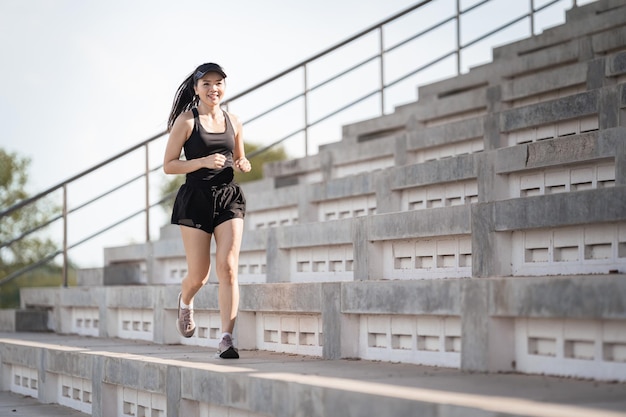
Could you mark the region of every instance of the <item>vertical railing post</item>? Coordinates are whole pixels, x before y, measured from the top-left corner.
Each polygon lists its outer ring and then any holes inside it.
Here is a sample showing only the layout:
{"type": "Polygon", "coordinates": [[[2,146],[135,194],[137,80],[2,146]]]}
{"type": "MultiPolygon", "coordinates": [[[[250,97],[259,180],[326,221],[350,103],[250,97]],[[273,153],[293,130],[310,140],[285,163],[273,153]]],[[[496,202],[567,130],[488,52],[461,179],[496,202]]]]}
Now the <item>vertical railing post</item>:
{"type": "Polygon", "coordinates": [[[146,232],[146,242],[150,242],[150,200],[149,191],[150,187],[149,174],[149,146],[147,143],[144,145],[145,149],[145,210],[146,232]]]}
{"type": "Polygon", "coordinates": [[[380,103],[381,109],[380,114],[381,116],[385,114],[385,82],[384,59],[384,37],[383,28],[381,25],[378,30],[379,30],[379,54],[380,76],[380,103]]]}
{"type": "Polygon", "coordinates": [[[461,20],[460,0],[456,0],[456,44],[457,66],[457,75],[460,75],[461,71],[461,32],[460,34],[461,28],[461,23],[460,18],[461,20]]]}
{"type": "Polygon", "coordinates": [[[67,182],[63,186],[62,206],[63,226],[63,262],[62,271],[63,287],[68,287],[68,271],[69,267],[68,262],[68,218],[67,195],[67,182]]]}
{"type": "Polygon", "coordinates": [[[535,34],[535,24],[534,26],[535,20],[535,14],[534,0],[530,0],[530,28],[531,36],[534,36],[535,34]]]}
{"type": "Polygon", "coordinates": [[[308,135],[309,131],[308,114],[308,78],[307,67],[306,62],[303,66],[303,78],[304,88],[303,92],[304,100],[304,136],[305,156],[309,156],[308,147],[308,135]]]}

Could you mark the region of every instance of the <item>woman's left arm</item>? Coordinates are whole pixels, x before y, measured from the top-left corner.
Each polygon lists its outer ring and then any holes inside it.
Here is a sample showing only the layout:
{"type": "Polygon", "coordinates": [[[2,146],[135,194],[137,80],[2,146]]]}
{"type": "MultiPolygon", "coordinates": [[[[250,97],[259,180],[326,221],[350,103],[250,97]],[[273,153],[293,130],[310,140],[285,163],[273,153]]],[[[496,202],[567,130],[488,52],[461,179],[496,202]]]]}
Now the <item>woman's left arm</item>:
{"type": "Polygon", "coordinates": [[[251,165],[245,156],[244,144],[243,139],[243,127],[241,122],[237,116],[229,113],[229,115],[233,124],[235,132],[235,139],[234,137],[235,144],[233,152],[233,158],[235,167],[242,172],[249,172],[251,169],[251,165]]]}

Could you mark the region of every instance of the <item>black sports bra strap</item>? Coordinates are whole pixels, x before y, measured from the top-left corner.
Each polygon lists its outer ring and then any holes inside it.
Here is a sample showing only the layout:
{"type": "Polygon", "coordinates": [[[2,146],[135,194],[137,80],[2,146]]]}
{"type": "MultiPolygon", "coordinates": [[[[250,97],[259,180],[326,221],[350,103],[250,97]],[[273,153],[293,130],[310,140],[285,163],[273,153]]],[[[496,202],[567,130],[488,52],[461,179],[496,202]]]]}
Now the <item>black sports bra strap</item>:
{"type": "Polygon", "coordinates": [[[191,109],[194,116],[194,130],[198,130],[200,125],[199,113],[196,107],[194,107],[191,109]]]}

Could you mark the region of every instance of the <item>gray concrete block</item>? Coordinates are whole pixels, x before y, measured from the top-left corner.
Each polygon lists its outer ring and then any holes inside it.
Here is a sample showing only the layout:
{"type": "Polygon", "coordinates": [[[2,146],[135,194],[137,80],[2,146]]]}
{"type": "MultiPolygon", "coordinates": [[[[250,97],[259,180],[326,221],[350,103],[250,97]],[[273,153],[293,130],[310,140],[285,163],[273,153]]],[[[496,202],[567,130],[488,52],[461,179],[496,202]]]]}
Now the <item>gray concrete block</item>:
{"type": "Polygon", "coordinates": [[[370,255],[370,242],[367,238],[367,226],[365,218],[356,218],[353,223],[352,233],[354,265],[354,280],[363,280],[368,279],[373,268],[374,259],[370,255]]]}
{"type": "Polygon", "coordinates": [[[293,206],[298,205],[298,194],[302,187],[296,186],[289,186],[270,190],[257,189],[252,186],[245,190],[246,202],[246,208],[248,212],[255,211],[270,210],[278,207],[293,206]]]}
{"type": "Polygon", "coordinates": [[[352,243],[350,239],[351,235],[352,219],[342,219],[317,223],[299,224],[285,227],[278,229],[277,234],[278,243],[280,248],[292,248],[312,246],[325,246],[337,244],[345,244],[352,243]]]}
{"type": "MultiPolygon", "coordinates": [[[[139,309],[151,309],[161,307],[157,304],[158,294],[164,288],[159,286],[129,286],[118,286],[114,287],[106,288],[106,308],[127,308],[131,307],[139,309]]],[[[103,303],[100,299],[98,305],[103,303]]]]}
{"type": "Polygon", "coordinates": [[[476,204],[472,206],[471,220],[472,236],[472,277],[480,278],[496,276],[509,276],[511,273],[511,239],[510,234],[498,233],[494,230],[494,208],[489,202],[484,204],[476,204]]]}
{"type": "Polygon", "coordinates": [[[372,159],[378,159],[382,156],[387,155],[393,155],[393,147],[396,137],[404,134],[404,129],[401,130],[396,129],[378,137],[369,139],[358,138],[356,145],[347,141],[341,141],[330,144],[325,148],[327,150],[323,154],[329,154],[333,156],[329,160],[334,166],[338,166],[350,163],[372,159]]]}
{"type": "Polygon", "coordinates": [[[406,129],[406,125],[413,114],[415,104],[413,103],[403,108],[400,107],[393,113],[342,126],[342,138],[352,138],[353,141],[364,135],[370,136],[378,132],[393,132],[393,134],[400,134],[406,129]]]}
{"type": "Polygon", "coordinates": [[[59,305],[59,300],[61,288],[55,288],[50,287],[46,288],[20,288],[20,296],[21,308],[36,307],[47,307],[59,305]]]}
{"type": "Polygon", "coordinates": [[[371,173],[363,173],[347,177],[334,179],[307,187],[311,190],[310,197],[310,202],[319,202],[327,200],[332,200],[374,193],[373,180],[374,175],[371,173]]]}
{"type": "Polygon", "coordinates": [[[102,382],[115,385],[120,385],[144,391],[155,392],[165,394],[167,382],[166,375],[167,366],[158,362],[126,358],[122,355],[116,354],[111,354],[104,358],[104,369],[102,382]]]}
{"type": "MultiPolygon", "coordinates": [[[[147,277],[145,277],[139,264],[109,264],[104,267],[103,284],[106,285],[133,285],[147,283],[147,277]]],[[[139,259],[149,259],[146,257],[140,258],[139,259]]]]}
{"type": "Polygon", "coordinates": [[[595,89],[600,88],[605,85],[606,81],[605,72],[606,63],[604,58],[589,61],[587,65],[586,88],[587,90],[591,90],[595,89]]]}
{"type": "Polygon", "coordinates": [[[392,180],[391,185],[394,189],[400,189],[412,186],[421,186],[467,179],[472,179],[477,177],[477,155],[461,155],[456,157],[443,160],[430,161],[423,163],[393,168],[388,175],[391,175],[392,180]]]}
{"type": "Polygon", "coordinates": [[[240,310],[244,311],[267,312],[322,312],[322,284],[318,283],[288,284],[275,283],[271,284],[242,284],[240,294],[240,310]]]}
{"type": "Polygon", "coordinates": [[[493,158],[495,166],[494,168],[496,174],[503,174],[520,171],[526,169],[526,163],[528,155],[528,144],[520,144],[516,146],[503,148],[497,151],[497,157],[493,158]]]}
{"type": "MultiPolygon", "coordinates": [[[[227,381],[232,375],[228,373],[229,369],[229,365],[217,365],[211,364],[202,369],[187,367],[181,367],[181,392],[183,398],[196,401],[221,405],[228,405],[227,381]]],[[[230,368],[235,372],[236,368],[230,368]]]]}
{"type": "Polygon", "coordinates": [[[511,101],[577,85],[583,84],[587,82],[588,74],[588,63],[574,63],[530,74],[521,76],[505,82],[502,85],[502,101],[511,101]]]}
{"type": "Polygon", "coordinates": [[[449,279],[445,280],[380,281],[370,282],[347,282],[342,284],[341,291],[342,314],[397,314],[420,315],[448,315],[457,316],[461,314],[461,292],[463,279],[449,279]]]}
{"type": "Polygon", "coordinates": [[[448,123],[438,126],[423,128],[419,128],[415,127],[409,130],[406,135],[407,139],[407,150],[414,151],[420,149],[460,142],[471,139],[479,138],[484,135],[484,126],[483,117],[475,117],[469,119],[448,123]]]}
{"type": "Polygon", "coordinates": [[[395,166],[400,166],[404,165],[408,163],[407,153],[408,149],[407,139],[408,135],[405,131],[403,134],[399,134],[395,136],[394,149],[395,166]]]}
{"type": "Polygon", "coordinates": [[[495,166],[498,160],[496,153],[481,153],[476,156],[475,160],[478,194],[478,203],[486,202],[508,198],[509,189],[509,185],[506,177],[495,174],[495,166]]]}
{"type": "Polygon", "coordinates": [[[249,386],[249,405],[251,409],[258,413],[270,415],[279,415],[281,412],[281,407],[274,401],[274,397],[278,399],[285,393],[285,388],[280,384],[274,384],[270,380],[262,378],[256,378],[252,374],[249,386]]]}
{"type": "Polygon", "coordinates": [[[178,414],[181,407],[181,399],[182,395],[181,386],[181,367],[169,365],[166,370],[166,385],[167,417],[179,417],[179,415],[185,416],[185,414],[178,414]]]}
{"type": "Polygon", "coordinates": [[[78,355],[76,350],[72,350],[68,351],[64,350],[44,350],[46,371],[57,374],[74,376],[89,380],[92,378],[96,356],[92,355],[78,355]]]}
{"type": "Polygon", "coordinates": [[[15,332],[15,309],[0,309],[0,331],[5,332],[15,332]]]}
{"type": "Polygon", "coordinates": [[[617,88],[612,88],[608,89],[602,89],[599,100],[599,129],[607,129],[614,128],[619,126],[619,92],[617,88]]]}
{"type": "Polygon", "coordinates": [[[414,115],[417,120],[423,122],[457,114],[480,110],[486,111],[487,106],[486,91],[485,87],[468,91],[464,91],[427,102],[419,102],[414,115]]]}
{"type": "Polygon", "coordinates": [[[500,127],[502,131],[507,132],[523,128],[545,124],[574,118],[596,113],[598,112],[598,101],[599,99],[597,91],[590,91],[571,96],[505,111],[501,113],[500,127]]]}
{"type": "Polygon", "coordinates": [[[53,304],[54,306],[71,307],[92,307],[106,304],[105,303],[105,298],[106,288],[104,287],[91,288],[87,287],[69,287],[58,289],[58,300],[53,304]]]}
{"type": "Polygon", "coordinates": [[[407,212],[383,214],[367,218],[368,240],[372,241],[394,239],[405,239],[434,236],[467,234],[471,234],[470,221],[470,205],[444,208],[438,208],[407,212]]]}
{"type": "Polygon", "coordinates": [[[495,161],[495,173],[503,174],[539,168],[618,157],[622,152],[620,148],[621,139],[626,133],[623,127],[583,133],[578,135],[564,137],[499,149],[495,161]]]}
{"type": "Polygon", "coordinates": [[[152,248],[150,242],[138,244],[127,245],[116,247],[104,248],[104,264],[105,266],[116,263],[122,263],[129,261],[131,262],[137,259],[145,259],[151,255],[152,248]]]}
{"type": "Polygon", "coordinates": [[[551,166],[555,166],[566,163],[589,161],[607,156],[609,155],[601,155],[598,149],[598,132],[592,132],[579,135],[532,143],[527,145],[527,154],[524,168],[538,168],[551,166]]]}
{"type": "Polygon", "coordinates": [[[606,63],[605,74],[608,77],[612,77],[624,74],[626,74],[626,51],[624,52],[620,52],[606,58],[606,63]]]}
{"type": "Polygon", "coordinates": [[[268,236],[266,249],[267,281],[268,283],[272,283],[284,281],[289,281],[290,270],[288,249],[281,249],[279,239],[277,235],[277,228],[271,228],[268,232],[268,236]]]}
{"type": "Polygon", "coordinates": [[[376,213],[380,214],[385,213],[397,212],[402,210],[401,205],[401,194],[396,190],[394,190],[394,182],[398,176],[398,171],[394,169],[388,169],[378,173],[375,178],[376,204],[376,213]]]}
{"type": "Polygon", "coordinates": [[[626,19],[626,8],[623,8],[616,10],[614,18],[622,17],[621,18],[622,27],[609,30],[597,34],[592,37],[592,46],[595,53],[598,54],[615,51],[617,49],[621,48],[626,42],[626,28],[623,24],[626,19]]]}
{"type": "Polygon", "coordinates": [[[501,61],[494,58],[494,63],[498,63],[497,72],[498,76],[502,78],[513,78],[526,75],[530,73],[537,72],[560,66],[563,66],[579,60],[581,55],[581,44],[579,40],[571,37],[538,46],[536,45],[538,37],[530,38],[536,44],[528,46],[528,50],[507,57],[501,61]]]}
{"type": "Polygon", "coordinates": [[[341,336],[343,329],[341,317],[341,283],[325,283],[321,285],[321,306],[323,334],[324,340],[322,355],[324,359],[337,359],[341,358],[342,348],[341,343],[342,341],[341,336]]]}
{"type": "Polygon", "coordinates": [[[489,314],[493,316],[502,317],[568,318],[573,319],[626,319],[626,313],[626,275],[622,274],[601,276],[564,276],[547,279],[540,277],[532,277],[513,279],[496,279],[491,281],[490,307],[489,314]]]}
{"type": "Polygon", "coordinates": [[[264,250],[266,249],[268,240],[268,235],[271,229],[267,228],[266,229],[250,230],[246,230],[242,237],[242,247],[246,249],[247,251],[264,250]]]}
{"type": "Polygon", "coordinates": [[[582,191],[570,194],[559,194],[524,198],[520,201],[512,200],[502,201],[494,203],[495,223],[495,231],[502,231],[525,230],[535,228],[547,227],[551,228],[574,225],[614,222],[626,220],[626,188],[613,188],[582,191]]]}
{"type": "Polygon", "coordinates": [[[287,387],[288,391],[288,402],[287,407],[290,412],[284,416],[302,417],[317,416],[326,416],[325,408],[326,396],[324,392],[325,390],[319,387],[315,387],[293,384],[291,384],[287,387]]]}
{"type": "Polygon", "coordinates": [[[153,258],[158,259],[173,257],[184,257],[185,252],[180,233],[179,226],[175,225],[175,233],[168,233],[168,237],[164,239],[162,238],[156,241],[152,242],[153,248],[153,258]]]}
{"type": "Polygon", "coordinates": [[[316,154],[307,157],[294,159],[286,161],[281,161],[271,162],[263,165],[264,178],[272,178],[287,177],[301,174],[313,171],[320,171],[322,161],[320,155],[316,154]]]}
{"type": "Polygon", "coordinates": [[[439,417],[438,404],[416,400],[412,401],[405,398],[392,398],[383,395],[379,395],[375,392],[368,392],[370,401],[363,401],[363,393],[352,391],[348,388],[344,390],[331,390],[327,389],[323,391],[324,403],[324,412],[315,416],[325,417],[336,416],[339,409],[342,417],[385,416],[408,416],[431,417],[439,417]]]}
{"type": "Polygon", "coordinates": [[[425,103],[436,99],[441,96],[452,95],[457,92],[480,90],[484,89],[490,83],[490,78],[495,73],[492,71],[493,63],[488,63],[483,65],[472,68],[469,72],[452,77],[419,86],[418,91],[419,100],[425,103]]]}
{"type": "Polygon", "coordinates": [[[104,273],[103,268],[83,268],[77,270],[77,286],[102,286],[104,278],[103,277],[104,273]]]}
{"type": "Polygon", "coordinates": [[[503,147],[502,138],[500,127],[499,113],[493,113],[484,117],[484,124],[483,122],[484,130],[484,150],[489,151],[503,147]]]}
{"type": "Polygon", "coordinates": [[[494,347],[489,346],[489,329],[488,318],[489,282],[486,280],[473,280],[461,283],[462,288],[459,299],[460,309],[462,311],[461,320],[461,332],[463,336],[461,339],[461,369],[469,371],[483,371],[489,369],[489,357],[494,347]]]}

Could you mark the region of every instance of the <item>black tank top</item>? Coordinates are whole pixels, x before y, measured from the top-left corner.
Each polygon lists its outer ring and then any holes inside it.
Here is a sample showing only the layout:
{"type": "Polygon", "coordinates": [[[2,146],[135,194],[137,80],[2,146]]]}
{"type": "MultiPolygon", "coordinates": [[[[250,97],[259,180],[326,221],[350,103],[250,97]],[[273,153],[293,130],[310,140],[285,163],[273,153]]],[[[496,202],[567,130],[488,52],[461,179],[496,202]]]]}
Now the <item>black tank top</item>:
{"type": "Polygon", "coordinates": [[[235,131],[229,118],[228,114],[224,111],[226,130],[222,133],[215,133],[207,132],[202,126],[199,119],[199,114],[196,108],[192,109],[194,117],[194,127],[190,136],[184,144],[184,150],[185,158],[189,160],[207,156],[216,153],[220,153],[227,157],[223,168],[217,169],[202,168],[196,171],[187,174],[187,178],[206,181],[217,184],[228,183],[232,181],[234,175],[233,168],[233,155],[235,131]]]}

